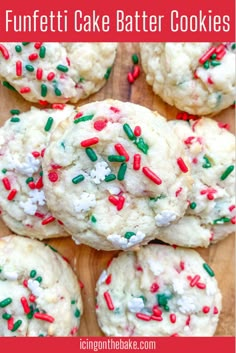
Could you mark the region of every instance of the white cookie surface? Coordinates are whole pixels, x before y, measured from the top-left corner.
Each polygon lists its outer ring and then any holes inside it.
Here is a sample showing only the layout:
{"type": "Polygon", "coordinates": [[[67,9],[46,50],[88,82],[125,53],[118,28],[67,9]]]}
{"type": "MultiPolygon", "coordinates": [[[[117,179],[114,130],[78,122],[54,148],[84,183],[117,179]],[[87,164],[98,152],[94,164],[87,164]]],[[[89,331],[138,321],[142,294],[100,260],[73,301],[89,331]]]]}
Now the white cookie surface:
{"type": "Polygon", "coordinates": [[[170,121],[169,124],[180,139],[185,147],[189,163],[191,164],[191,171],[194,182],[189,198],[189,206],[184,217],[176,223],[164,229],[162,233],[158,235],[158,238],[168,243],[177,245],[194,247],[201,246],[206,247],[210,244],[221,240],[231,233],[235,232],[236,217],[235,194],[235,136],[226,129],[222,124],[207,118],[202,118],[198,120],[186,122],[182,121],[170,121]]]}
{"type": "Polygon", "coordinates": [[[113,259],[107,270],[103,272],[103,280],[98,280],[96,288],[97,296],[96,312],[99,325],[106,336],[213,336],[216,329],[221,309],[221,294],[212,270],[195,250],[180,248],[175,248],[165,245],[151,244],[140,249],[139,251],[120,253],[118,257],[113,259]]]}
{"type": "Polygon", "coordinates": [[[62,109],[46,109],[40,110],[36,108],[31,108],[31,110],[20,114],[15,114],[9,119],[5,123],[0,129],[0,205],[2,218],[9,228],[17,234],[24,235],[41,239],[59,236],[65,236],[65,233],[57,221],[52,215],[47,206],[43,187],[42,158],[45,149],[49,140],[51,133],[62,120],[70,116],[74,111],[74,107],[70,105],[61,106],[62,109]]]}
{"type": "Polygon", "coordinates": [[[67,263],[55,250],[44,244],[37,241],[17,236],[7,236],[0,239],[0,336],[15,336],[19,337],[28,336],[75,336],[77,333],[83,309],[82,306],[81,296],[77,278],[67,263]]]}
{"type": "Polygon", "coordinates": [[[49,146],[46,151],[43,164],[45,192],[48,204],[54,216],[62,221],[66,230],[72,235],[74,239],[98,249],[110,250],[115,249],[127,249],[140,244],[146,243],[157,235],[161,227],[166,226],[183,216],[187,206],[188,191],[192,181],[189,177],[188,166],[184,163],[185,158],[182,145],[172,131],[164,118],[139,105],[112,100],[106,100],[85,105],[80,107],[75,119],[69,118],[61,123],[52,135],[49,146]],[[57,180],[53,183],[48,176],[52,172],[57,174],[57,180]],[[176,190],[180,190],[178,197],[176,197],[176,190]],[[59,166],[56,170],[53,165],[59,166]]]}
{"type": "Polygon", "coordinates": [[[37,43],[15,42],[13,43],[0,43],[2,50],[0,54],[0,78],[5,86],[9,86],[9,84],[23,96],[27,100],[34,102],[45,101],[51,103],[57,103],[76,102],[81,99],[83,99],[96,92],[104,86],[109,77],[116,55],[117,43],[63,43],[55,42],[37,43]]]}
{"type": "Polygon", "coordinates": [[[202,115],[214,114],[232,105],[235,100],[236,93],[235,56],[235,43],[208,43],[141,43],[140,46],[141,59],[143,68],[146,74],[146,80],[152,87],[154,92],[162,98],[165,102],[191,114],[202,115]]]}

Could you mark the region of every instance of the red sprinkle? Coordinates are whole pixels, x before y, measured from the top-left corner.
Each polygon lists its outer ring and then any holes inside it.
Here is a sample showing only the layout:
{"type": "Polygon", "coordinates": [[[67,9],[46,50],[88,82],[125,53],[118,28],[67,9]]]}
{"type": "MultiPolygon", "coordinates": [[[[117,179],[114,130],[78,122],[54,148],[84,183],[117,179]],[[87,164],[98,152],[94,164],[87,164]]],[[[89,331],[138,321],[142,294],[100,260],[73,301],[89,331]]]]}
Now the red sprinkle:
{"type": "Polygon", "coordinates": [[[134,135],[137,137],[141,136],[142,130],[141,132],[141,127],[139,126],[135,126],[134,131],[134,135]]]}
{"type": "Polygon", "coordinates": [[[143,174],[151,180],[156,184],[158,185],[162,184],[162,180],[152,171],[147,167],[143,167],[142,170],[143,174]]]}
{"type": "Polygon", "coordinates": [[[196,138],[193,136],[189,136],[185,141],[184,139],[184,143],[187,145],[192,144],[192,141],[196,138]]]}
{"type": "Polygon", "coordinates": [[[218,310],[217,307],[214,307],[213,312],[213,314],[216,314],[214,315],[218,314],[218,310]]]}
{"type": "Polygon", "coordinates": [[[83,113],[82,112],[78,112],[74,117],[74,121],[75,120],[83,116],[83,113]]]}
{"type": "Polygon", "coordinates": [[[21,303],[23,307],[25,314],[31,313],[29,312],[31,311],[26,298],[24,297],[21,298],[21,303]]]}
{"type": "Polygon", "coordinates": [[[127,152],[123,146],[121,145],[123,144],[115,144],[115,149],[119,155],[124,156],[126,159],[126,161],[129,161],[129,156],[127,152]]]}
{"type": "Polygon", "coordinates": [[[188,326],[190,325],[191,316],[189,314],[188,317],[186,320],[185,324],[188,326]]]}
{"type": "Polygon", "coordinates": [[[197,69],[196,69],[193,74],[195,79],[198,79],[199,77],[197,74],[197,69]]]}
{"type": "Polygon", "coordinates": [[[28,56],[30,57],[28,57],[30,61],[33,61],[37,59],[38,57],[38,53],[33,53],[28,56]]]}
{"type": "Polygon", "coordinates": [[[59,177],[57,173],[58,172],[52,171],[54,172],[49,172],[48,174],[48,178],[52,183],[53,181],[53,183],[57,181],[59,177]]]}
{"type": "Polygon", "coordinates": [[[37,80],[41,80],[43,76],[43,69],[41,68],[37,68],[36,75],[37,80]]]}
{"type": "Polygon", "coordinates": [[[13,329],[14,325],[14,319],[12,316],[11,318],[7,320],[8,328],[8,330],[12,331],[11,330],[13,329]]]}
{"type": "Polygon", "coordinates": [[[70,64],[70,60],[67,56],[66,59],[68,66],[70,66],[71,62],[70,64]]]}
{"type": "Polygon", "coordinates": [[[226,52],[226,50],[221,51],[219,54],[218,53],[216,59],[219,60],[220,60],[225,56],[226,52]]]}
{"type": "Polygon", "coordinates": [[[184,270],[185,268],[185,263],[182,261],[180,261],[180,266],[181,270],[184,270]]]}
{"type": "Polygon", "coordinates": [[[37,312],[35,313],[34,314],[34,318],[38,319],[52,323],[53,323],[55,319],[51,316],[47,314],[37,312]]]}
{"type": "Polygon", "coordinates": [[[205,289],[206,287],[207,286],[203,283],[198,282],[197,285],[196,283],[197,288],[201,289],[205,289]]]}
{"type": "Polygon", "coordinates": [[[12,189],[8,195],[7,199],[10,201],[14,199],[17,193],[17,190],[16,189],[12,189]]]}
{"type": "MultiPolygon", "coordinates": [[[[101,131],[105,128],[107,124],[107,120],[106,119],[104,120],[98,120],[94,122],[94,127],[97,131],[101,131]]],[[[112,108],[111,106],[110,109],[112,108]]]]}
{"type": "Polygon", "coordinates": [[[232,212],[236,207],[235,205],[231,205],[229,208],[229,211],[232,212]]]}
{"type": "Polygon", "coordinates": [[[19,59],[17,62],[16,60],[16,75],[18,76],[22,76],[22,63],[19,59]]]}
{"type": "Polygon", "coordinates": [[[154,305],[152,309],[153,314],[158,317],[159,316],[163,315],[162,314],[162,311],[159,309],[157,305],[154,305]]]}
{"type": "Polygon", "coordinates": [[[42,175],[38,180],[35,185],[36,189],[41,189],[43,186],[43,180],[42,175]]]}
{"type": "Polygon", "coordinates": [[[118,200],[114,197],[116,196],[110,195],[108,198],[109,202],[116,206],[118,205],[118,200]]]}
{"type": "Polygon", "coordinates": [[[104,298],[106,302],[108,309],[112,311],[113,309],[114,311],[114,305],[112,301],[111,297],[108,291],[106,292],[104,292],[104,298]]]}
{"type": "Polygon", "coordinates": [[[95,137],[85,140],[82,141],[81,144],[82,147],[87,147],[97,144],[99,142],[99,138],[95,137]]]}
{"type": "Polygon", "coordinates": [[[139,264],[136,268],[137,271],[142,272],[143,272],[143,269],[139,264]]]}
{"type": "Polygon", "coordinates": [[[60,220],[59,219],[57,220],[58,224],[63,225],[65,224],[60,220]]]}
{"type": "Polygon", "coordinates": [[[135,65],[133,69],[132,75],[134,79],[137,79],[140,74],[140,67],[137,65],[135,65]]]}
{"type": "Polygon", "coordinates": [[[135,154],[133,158],[133,169],[135,170],[139,170],[141,165],[141,155],[139,154],[135,154]]]}
{"type": "Polygon", "coordinates": [[[35,49],[40,49],[41,45],[42,47],[42,42],[36,42],[34,45],[35,49]]]}
{"type": "Polygon", "coordinates": [[[38,101],[40,105],[44,106],[48,105],[48,102],[44,100],[40,100],[38,101]]]}
{"type": "Polygon", "coordinates": [[[108,286],[111,282],[112,280],[112,274],[109,274],[105,281],[105,282],[108,286]]]}
{"type": "Polygon", "coordinates": [[[147,314],[140,313],[136,313],[136,317],[139,319],[146,321],[150,321],[151,320],[151,316],[145,315],[147,314]]]}
{"type": "Polygon", "coordinates": [[[35,302],[36,300],[36,296],[35,296],[32,294],[30,294],[29,299],[30,302],[35,302]]]}
{"type": "Polygon", "coordinates": [[[39,212],[35,212],[34,216],[35,216],[42,219],[46,216],[45,215],[39,212]]]}
{"type": "Polygon", "coordinates": [[[183,189],[181,186],[176,192],[175,195],[177,198],[183,189]]]}
{"type": "Polygon", "coordinates": [[[224,129],[230,130],[230,125],[227,123],[218,122],[218,126],[221,128],[226,128],[224,129]]]}
{"type": "Polygon", "coordinates": [[[117,209],[118,211],[122,210],[125,202],[125,198],[123,196],[119,196],[118,204],[117,205],[117,209]]]}
{"type": "Polygon", "coordinates": [[[134,83],[134,78],[131,72],[129,72],[127,76],[127,79],[130,84],[134,83]]]}
{"type": "Polygon", "coordinates": [[[194,287],[198,282],[200,278],[200,276],[199,275],[195,275],[191,280],[190,285],[192,287],[194,287]]]}
{"type": "Polygon", "coordinates": [[[29,280],[25,279],[23,281],[23,286],[27,288],[28,288],[28,281],[29,280]]]}
{"type": "Polygon", "coordinates": [[[35,183],[32,181],[28,183],[29,188],[33,190],[34,188],[35,190],[35,183]]]}
{"type": "Polygon", "coordinates": [[[208,200],[214,200],[214,195],[212,193],[208,193],[207,196],[208,200]]]}
{"type": "Polygon", "coordinates": [[[116,107],[112,106],[111,105],[109,109],[113,111],[115,113],[121,112],[119,111],[121,110],[116,107]]]}
{"type": "Polygon", "coordinates": [[[71,335],[73,336],[77,333],[78,329],[77,327],[73,327],[70,332],[71,335]]]}
{"type": "Polygon", "coordinates": [[[231,217],[231,222],[232,224],[236,224],[236,217],[235,215],[232,219],[231,217]]]}
{"type": "Polygon", "coordinates": [[[5,176],[2,180],[2,182],[6,190],[9,190],[7,191],[11,190],[11,187],[9,179],[6,177],[5,176]]]}
{"type": "Polygon", "coordinates": [[[8,60],[10,56],[8,51],[6,47],[2,44],[0,44],[0,52],[1,52],[3,57],[4,57],[5,60],[8,60]]]}
{"type": "Polygon", "coordinates": [[[54,79],[55,75],[55,73],[51,72],[49,74],[48,72],[47,79],[49,81],[50,81],[54,79]]]}
{"type": "Polygon", "coordinates": [[[158,316],[152,315],[151,318],[152,320],[161,321],[164,319],[160,316],[158,316]]]}
{"type": "Polygon", "coordinates": [[[182,158],[181,157],[177,159],[177,163],[180,169],[183,173],[187,173],[188,172],[188,168],[182,158]]]}
{"type": "Polygon", "coordinates": [[[170,314],[170,321],[171,323],[175,323],[176,321],[176,315],[174,314],[170,314]]]}
{"type": "Polygon", "coordinates": [[[20,89],[20,93],[25,94],[25,93],[29,93],[31,91],[30,87],[23,87],[20,89]]]}
{"type": "Polygon", "coordinates": [[[210,75],[207,80],[208,83],[210,84],[214,84],[214,82],[211,78],[210,75]]]}
{"type": "Polygon", "coordinates": [[[199,61],[200,64],[204,64],[212,55],[213,53],[214,55],[216,48],[214,47],[209,48],[200,58],[199,61]]]}
{"type": "Polygon", "coordinates": [[[208,312],[209,314],[210,308],[209,306],[208,306],[204,306],[202,309],[203,313],[207,314],[208,312]]]}
{"type": "Polygon", "coordinates": [[[215,53],[217,54],[221,53],[220,52],[225,50],[225,45],[223,44],[221,44],[216,48],[215,53]]]}
{"type": "Polygon", "coordinates": [[[40,157],[40,152],[36,151],[34,151],[33,150],[32,155],[36,158],[40,157]]]}
{"type": "Polygon", "coordinates": [[[82,290],[84,287],[84,285],[82,281],[80,280],[78,280],[79,285],[82,290]]]}
{"type": "Polygon", "coordinates": [[[52,109],[55,109],[64,110],[65,106],[65,104],[61,103],[56,103],[52,104],[52,109]]]}
{"type": "Polygon", "coordinates": [[[54,222],[55,218],[56,217],[50,216],[49,217],[43,220],[41,224],[44,225],[46,225],[50,223],[54,222]]]}
{"type": "Polygon", "coordinates": [[[158,284],[154,282],[151,286],[150,288],[150,292],[153,293],[157,292],[159,288],[159,285],[158,284]]]}

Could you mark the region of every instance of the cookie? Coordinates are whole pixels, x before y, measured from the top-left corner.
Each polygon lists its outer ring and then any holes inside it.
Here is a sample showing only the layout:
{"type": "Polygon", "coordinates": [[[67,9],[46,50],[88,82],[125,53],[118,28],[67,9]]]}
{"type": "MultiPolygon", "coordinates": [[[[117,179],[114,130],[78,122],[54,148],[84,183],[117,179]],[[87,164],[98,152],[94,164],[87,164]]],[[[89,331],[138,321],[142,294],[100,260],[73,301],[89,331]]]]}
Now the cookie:
{"type": "Polygon", "coordinates": [[[23,235],[27,235],[33,238],[43,239],[61,235],[62,236],[66,234],[60,226],[60,220],[56,220],[52,215],[47,206],[44,193],[43,182],[43,174],[41,164],[44,152],[51,133],[55,128],[59,122],[71,115],[74,111],[74,107],[69,105],[63,105],[58,109],[49,109],[41,110],[34,108],[27,112],[21,114],[17,111],[13,111],[14,115],[9,119],[5,123],[0,129],[0,201],[1,215],[4,221],[11,230],[17,234],[23,235]]]}
{"type": "Polygon", "coordinates": [[[111,250],[116,249],[126,249],[141,244],[146,243],[157,235],[161,227],[167,225],[183,216],[187,206],[188,191],[191,183],[181,141],[172,133],[171,129],[164,118],[144,107],[135,104],[113,100],[106,100],[81,106],[74,118],[69,118],[61,123],[52,135],[43,162],[45,192],[48,204],[54,216],[62,221],[67,232],[71,234],[76,242],[81,242],[97,249],[111,250]],[[53,181],[50,174],[54,175],[53,181]]]}
{"type": "Polygon", "coordinates": [[[54,249],[41,242],[17,236],[7,236],[0,239],[0,336],[75,336],[77,333],[82,313],[82,305],[80,289],[77,278],[68,264],[54,249]]]}
{"type": "Polygon", "coordinates": [[[235,196],[235,136],[226,129],[225,125],[208,118],[202,118],[196,121],[171,121],[169,122],[177,136],[181,139],[188,157],[188,161],[191,165],[191,171],[194,182],[189,198],[189,206],[184,217],[175,224],[165,228],[158,236],[158,238],[168,243],[183,246],[195,247],[200,246],[207,247],[210,243],[214,243],[223,239],[228,235],[235,232],[236,215],[235,196]]]}
{"type": "Polygon", "coordinates": [[[221,309],[221,294],[214,276],[214,272],[199,254],[193,250],[181,248],[175,248],[165,245],[150,244],[135,252],[121,252],[118,257],[113,259],[108,268],[103,271],[97,283],[96,312],[99,326],[106,336],[213,336],[216,329],[221,309]]]}
{"type": "Polygon", "coordinates": [[[115,59],[117,47],[117,43],[61,43],[57,42],[51,43],[30,43],[26,42],[20,43],[15,42],[13,43],[0,43],[0,78],[5,86],[13,89],[17,91],[27,100],[33,102],[39,102],[43,104],[46,102],[53,103],[63,103],[70,102],[74,103],[89,96],[102,88],[108,79],[115,59]]]}
{"type": "Polygon", "coordinates": [[[153,91],[169,104],[176,107],[181,110],[196,115],[204,115],[215,114],[233,104],[235,100],[236,90],[235,59],[235,43],[211,43],[140,43],[140,51],[142,64],[146,77],[147,83],[152,86],[153,91]]]}

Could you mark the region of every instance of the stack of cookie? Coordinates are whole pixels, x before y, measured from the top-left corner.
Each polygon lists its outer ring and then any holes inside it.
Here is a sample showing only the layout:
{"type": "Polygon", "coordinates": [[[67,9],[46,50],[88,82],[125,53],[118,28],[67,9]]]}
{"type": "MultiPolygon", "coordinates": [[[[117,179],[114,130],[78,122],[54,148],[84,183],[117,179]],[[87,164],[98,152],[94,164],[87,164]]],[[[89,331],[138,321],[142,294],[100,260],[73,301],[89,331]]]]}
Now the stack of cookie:
{"type": "Polygon", "coordinates": [[[42,104],[52,103],[51,107],[41,109],[34,107],[24,113],[12,109],[12,115],[0,129],[0,169],[2,174],[0,186],[0,203],[3,221],[18,236],[4,237],[0,243],[0,310],[3,320],[0,326],[0,335],[35,336],[39,335],[64,336],[77,334],[82,307],[79,287],[75,283],[75,276],[69,266],[49,248],[41,254],[44,245],[37,241],[19,237],[24,236],[41,240],[57,237],[72,237],[76,245],[83,244],[99,250],[121,250],[120,254],[101,275],[97,283],[97,300],[96,311],[99,325],[106,336],[212,336],[216,329],[221,309],[221,295],[212,269],[197,252],[187,248],[206,247],[233,232],[236,219],[234,186],[235,178],[235,137],[224,126],[211,119],[194,115],[215,113],[232,104],[235,82],[223,89],[227,75],[222,79],[222,72],[214,72],[219,66],[232,65],[232,46],[225,44],[223,49],[216,45],[209,49],[210,43],[177,44],[174,49],[166,44],[142,44],[141,49],[142,62],[147,75],[147,81],[153,85],[154,92],[161,95],[167,102],[185,110],[180,116],[183,120],[168,121],[159,114],[137,104],[110,99],[84,104],[77,107],[67,103],[77,101],[100,89],[108,79],[116,52],[116,43],[2,43],[0,47],[4,64],[0,70],[4,85],[15,89],[27,99],[42,104]],[[211,86],[212,92],[206,93],[204,70],[208,71],[208,78],[221,81],[221,97],[215,102],[217,83],[211,86]],[[172,58],[172,49],[175,53],[173,61],[185,56],[186,66],[182,60],[183,71],[171,76],[172,58]],[[192,85],[184,71],[197,81],[194,92],[188,89],[192,85]],[[195,62],[199,56],[202,62],[203,67],[198,68],[195,62]],[[165,244],[151,244],[161,239],[165,244]],[[203,69],[207,61],[210,67],[203,69]],[[9,294],[15,287],[14,296],[9,294]],[[173,83],[177,76],[178,85],[173,83]]]}

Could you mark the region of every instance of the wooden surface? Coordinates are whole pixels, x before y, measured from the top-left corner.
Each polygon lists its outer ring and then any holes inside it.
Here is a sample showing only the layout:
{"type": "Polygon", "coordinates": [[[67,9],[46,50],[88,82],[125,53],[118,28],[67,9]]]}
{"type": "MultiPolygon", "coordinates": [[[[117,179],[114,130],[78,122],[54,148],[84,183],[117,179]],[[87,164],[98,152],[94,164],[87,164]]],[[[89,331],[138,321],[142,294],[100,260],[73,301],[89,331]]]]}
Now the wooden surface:
{"type": "MultiPolygon", "coordinates": [[[[96,322],[95,309],[95,284],[100,274],[105,267],[107,263],[117,252],[111,252],[97,251],[86,246],[77,245],[69,238],[60,238],[47,241],[64,256],[68,259],[75,272],[84,284],[82,292],[84,307],[84,313],[82,317],[79,332],[79,336],[101,336],[102,334],[96,322]]],[[[131,55],[137,51],[137,44],[125,43],[120,43],[114,68],[106,86],[99,92],[80,104],[87,102],[108,98],[112,98],[135,103],[143,105],[151,109],[156,110],[168,119],[174,119],[178,110],[164,103],[161,99],[154,95],[151,88],[146,84],[143,72],[132,86],[126,81],[127,74],[132,68],[132,64],[131,55]]],[[[218,283],[223,295],[223,308],[216,334],[218,336],[234,336],[235,330],[235,286],[234,282],[235,274],[235,236],[231,235],[221,242],[215,245],[211,245],[208,249],[197,249],[206,262],[214,269],[218,283]]],[[[0,87],[0,124],[2,125],[9,117],[9,110],[15,108],[25,111],[30,107],[30,103],[24,101],[20,95],[4,87],[0,87]]],[[[216,120],[230,123],[232,129],[234,126],[234,109],[229,108],[215,117],[216,120]]],[[[12,233],[0,220],[0,237],[12,233]]]]}

